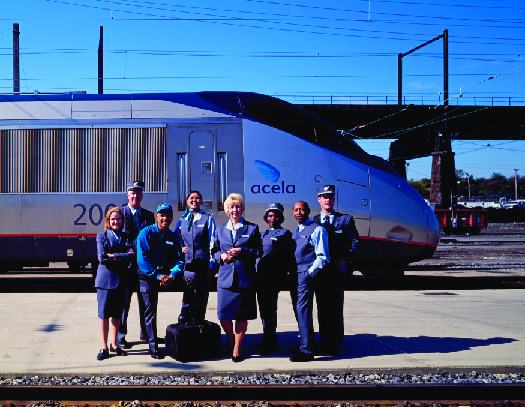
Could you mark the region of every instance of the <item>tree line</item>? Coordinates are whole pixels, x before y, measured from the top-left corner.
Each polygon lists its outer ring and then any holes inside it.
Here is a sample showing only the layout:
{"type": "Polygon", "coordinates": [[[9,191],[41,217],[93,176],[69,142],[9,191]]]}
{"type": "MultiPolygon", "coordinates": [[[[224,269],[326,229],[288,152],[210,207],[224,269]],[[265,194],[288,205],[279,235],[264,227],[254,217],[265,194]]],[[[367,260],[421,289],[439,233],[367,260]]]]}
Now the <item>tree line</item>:
{"type": "MultiPolygon", "coordinates": [[[[461,169],[456,169],[457,196],[468,199],[469,193],[469,182],[470,184],[470,192],[471,200],[480,201],[498,201],[500,197],[507,197],[508,200],[514,200],[515,196],[515,180],[514,176],[506,177],[500,173],[493,173],[491,177],[487,178],[481,177],[477,178],[470,174],[470,180],[468,180],[468,176],[466,172],[461,169]]],[[[424,198],[430,199],[430,188],[431,180],[427,179],[417,180],[412,179],[407,182],[424,198]]],[[[525,177],[517,175],[517,184],[518,199],[522,199],[525,195],[525,177]]]]}

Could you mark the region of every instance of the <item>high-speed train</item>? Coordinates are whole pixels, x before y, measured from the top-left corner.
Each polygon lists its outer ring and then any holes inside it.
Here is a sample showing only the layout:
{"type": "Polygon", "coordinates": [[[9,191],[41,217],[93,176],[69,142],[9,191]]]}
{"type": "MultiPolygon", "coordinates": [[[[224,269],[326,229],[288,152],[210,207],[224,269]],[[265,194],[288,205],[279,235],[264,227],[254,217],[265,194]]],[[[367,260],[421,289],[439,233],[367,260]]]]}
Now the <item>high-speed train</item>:
{"type": "Polygon", "coordinates": [[[367,154],[352,140],[347,138],[313,115],[293,105],[275,98],[253,93],[227,92],[107,95],[70,94],[56,95],[0,95],[0,266],[4,271],[25,266],[46,265],[50,262],[68,262],[71,268],[96,262],[95,235],[103,230],[105,213],[112,206],[126,205],[126,181],[143,180],[147,186],[142,206],[154,212],[159,203],[168,202],[182,215],[188,190],[199,190],[203,196],[203,209],[212,214],[219,225],[227,221],[222,205],[229,192],[240,192],[245,198],[247,219],[265,227],[262,217],[267,203],[279,202],[285,206],[285,227],[292,230],[297,225],[292,213],[293,204],[300,199],[309,202],[314,216],[319,209],[315,187],[324,184],[336,185],[336,210],[353,215],[362,242],[354,266],[363,273],[391,272],[398,275],[408,263],[431,257],[440,241],[439,224],[431,208],[415,190],[381,158],[367,154]]]}

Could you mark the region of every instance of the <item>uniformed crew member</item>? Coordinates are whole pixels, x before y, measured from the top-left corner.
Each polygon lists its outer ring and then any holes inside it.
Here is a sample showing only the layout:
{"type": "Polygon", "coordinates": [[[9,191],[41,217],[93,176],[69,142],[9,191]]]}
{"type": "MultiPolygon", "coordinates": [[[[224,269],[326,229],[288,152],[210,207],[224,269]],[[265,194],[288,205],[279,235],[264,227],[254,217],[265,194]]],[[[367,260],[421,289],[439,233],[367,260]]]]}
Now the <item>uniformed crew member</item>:
{"type": "Polygon", "coordinates": [[[276,333],[277,323],[277,313],[278,295],[282,284],[290,266],[290,246],[292,235],[289,230],[282,228],[281,224],[284,220],[284,207],[279,203],[276,202],[267,204],[263,218],[268,225],[268,229],[263,233],[261,239],[263,252],[261,257],[257,259],[257,300],[259,307],[259,311],[263,326],[263,334],[262,343],[254,345],[256,348],[261,350],[261,354],[266,355],[278,349],[278,337],[276,333]]]}
{"type": "Polygon", "coordinates": [[[331,260],[320,276],[315,290],[318,313],[319,332],[321,337],[317,345],[318,350],[325,349],[331,357],[341,355],[338,347],[342,345],[344,340],[344,319],[343,315],[344,295],[344,287],[348,269],[359,246],[359,235],[352,216],[334,211],[335,199],[335,185],[323,185],[316,189],[321,209],[321,213],[312,219],[315,223],[324,227],[328,232],[328,240],[331,260]]]}
{"type": "Polygon", "coordinates": [[[152,358],[159,359],[165,357],[158,352],[157,341],[157,327],[156,320],[159,286],[170,286],[177,274],[182,272],[184,264],[179,239],[177,235],[169,229],[173,219],[173,210],[170,204],[165,203],[158,206],[156,214],[156,224],[148,226],[140,232],[136,242],[137,250],[137,261],[139,268],[139,288],[138,297],[144,312],[145,327],[148,335],[149,351],[152,358]]]}
{"type": "Polygon", "coordinates": [[[132,247],[133,242],[129,234],[123,231],[123,218],[121,208],[113,207],[106,213],[104,231],[97,234],[96,240],[99,265],[95,281],[95,286],[97,290],[98,314],[100,321],[100,325],[103,347],[97,356],[97,360],[102,360],[109,357],[109,351],[114,352],[119,356],[126,355],[117,342],[119,324],[124,306],[127,287],[126,283],[130,269],[130,262],[134,254],[132,247]],[[109,350],[107,344],[110,318],[112,327],[111,342],[109,350]]]}
{"type": "Polygon", "coordinates": [[[242,216],[245,208],[244,199],[239,193],[231,193],[224,203],[224,209],[230,218],[228,222],[218,227],[212,252],[215,260],[219,265],[217,284],[217,314],[228,340],[225,353],[231,354],[233,363],[243,361],[242,350],[242,342],[248,326],[248,320],[257,319],[256,288],[256,259],[261,255],[261,239],[258,225],[247,221],[242,216]]]}
{"type": "MultiPolygon", "coordinates": [[[[141,207],[145,185],[143,181],[131,181],[127,183],[127,192],[128,204],[121,208],[124,218],[124,226],[123,231],[129,234],[134,242],[140,231],[145,227],[155,223],[155,216],[152,212],[141,207]]],[[[120,321],[118,337],[118,346],[125,348],[129,348],[132,346],[124,339],[127,332],[127,321],[133,292],[138,286],[136,256],[132,258],[131,270],[128,280],[126,282],[126,298],[123,312],[120,321]]],[[[143,318],[144,310],[140,309],[140,300],[139,303],[140,327],[140,340],[148,340],[148,338],[143,318]]]]}
{"type": "Polygon", "coordinates": [[[296,288],[292,293],[294,297],[294,308],[298,321],[301,344],[298,352],[290,357],[291,362],[304,362],[314,360],[315,336],[313,326],[313,297],[317,281],[325,266],[330,260],[328,249],[328,235],[325,229],[316,224],[308,218],[311,210],[306,202],[300,201],[293,206],[293,214],[299,224],[293,232],[292,248],[295,262],[294,269],[290,274],[296,288]]]}
{"type": "Polygon", "coordinates": [[[205,317],[209,294],[209,285],[216,272],[216,264],[210,252],[213,247],[216,228],[215,222],[212,216],[202,211],[201,207],[203,202],[201,192],[191,190],[187,197],[188,208],[175,226],[174,233],[183,239],[183,245],[182,251],[185,255],[185,265],[183,277],[185,285],[179,322],[203,321],[205,317]]]}

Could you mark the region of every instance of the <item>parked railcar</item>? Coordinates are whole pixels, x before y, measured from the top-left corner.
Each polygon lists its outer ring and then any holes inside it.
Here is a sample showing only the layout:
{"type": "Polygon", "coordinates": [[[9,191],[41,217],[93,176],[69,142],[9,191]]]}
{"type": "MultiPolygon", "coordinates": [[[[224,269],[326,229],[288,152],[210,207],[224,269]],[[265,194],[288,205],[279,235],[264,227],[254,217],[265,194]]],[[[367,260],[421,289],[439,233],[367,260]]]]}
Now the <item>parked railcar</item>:
{"type": "Polygon", "coordinates": [[[170,202],[182,215],[188,190],[200,190],[203,196],[203,209],[213,214],[219,225],[227,220],[221,204],[230,192],[242,192],[246,201],[246,218],[260,223],[267,202],[280,201],[286,208],[284,227],[291,229],[295,227],[291,209],[296,200],[307,200],[315,212],[318,207],[315,189],[319,184],[335,184],[337,189],[336,209],[354,216],[362,240],[355,266],[363,272],[389,269],[399,273],[406,264],[432,256],[440,240],[440,229],[435,215],[418,193],[381,158],[367,154],[354,141],[343,136],[318,118],[295,106],[272,97],[251,93],[225,92],[201,92],[174,94],[89,95],[81,94],[60,95],[0,96],[0,267],[7,269],[59,261],[68,262],[72,268],[96,261],[95,236],[103,227],[104,214],[111,207],[126,204],[125,182],[132,179],[145,180],[146,189],[143,206],[153,211],[161,202],[170,202]]]}
{"type": "Polygon", "coordinates": [[[488,227],[488,210],[480,208],[463,208],[461,209],[454,209],[454,212],[450,209],[436,209],[435,213],[443,233],[448,235],[453,234],[471,234],[476,235],[480,233],[481,229],[488,227]]]}

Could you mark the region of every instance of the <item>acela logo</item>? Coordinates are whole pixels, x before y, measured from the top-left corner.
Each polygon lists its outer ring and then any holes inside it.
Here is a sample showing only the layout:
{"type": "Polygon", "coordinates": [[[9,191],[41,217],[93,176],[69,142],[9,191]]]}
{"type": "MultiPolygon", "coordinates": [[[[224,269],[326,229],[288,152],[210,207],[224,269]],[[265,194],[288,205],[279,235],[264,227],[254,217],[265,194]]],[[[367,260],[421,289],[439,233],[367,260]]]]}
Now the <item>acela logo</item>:
{"type": "MultiPolygon", "coordinates": [[[[276,194],[281,193],[288,193],[290,194],[295,193],[295,185],[285,185],[285,181],[281,181],[281,185],[276,184],[272,186],[268,185],[252,185],[251,190],[252,194],[257,194],[261,193],[268,194],[272,193],[276,194]]],[[[273,183],[277,183],[280,177],[280,172],[276,168],[269,164],[265,162],[259,160],[255,160],[254,162],[261,173],[265,178],[269,180],[273,183]]]]}

